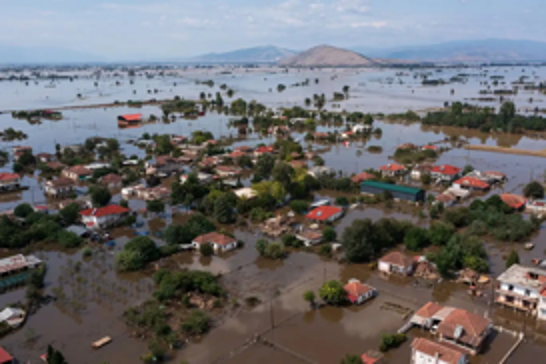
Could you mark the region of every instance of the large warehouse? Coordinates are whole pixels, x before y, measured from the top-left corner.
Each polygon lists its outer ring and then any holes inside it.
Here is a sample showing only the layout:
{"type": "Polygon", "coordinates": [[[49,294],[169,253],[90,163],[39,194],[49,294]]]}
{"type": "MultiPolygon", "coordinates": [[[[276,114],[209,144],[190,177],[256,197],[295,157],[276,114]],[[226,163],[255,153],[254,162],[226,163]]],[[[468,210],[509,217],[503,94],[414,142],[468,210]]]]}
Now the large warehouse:
{"type": "Polygon", "coordinates": [[[361,193],[366,194],[374,194],[372,195],[381,194],[386,192],[390,192],[395,199],[406,200],[416,202],[424,202],[426,197],[426,192],[422,189],[411,187],[386,183],[368,180],[361,183],[361,193]]]}

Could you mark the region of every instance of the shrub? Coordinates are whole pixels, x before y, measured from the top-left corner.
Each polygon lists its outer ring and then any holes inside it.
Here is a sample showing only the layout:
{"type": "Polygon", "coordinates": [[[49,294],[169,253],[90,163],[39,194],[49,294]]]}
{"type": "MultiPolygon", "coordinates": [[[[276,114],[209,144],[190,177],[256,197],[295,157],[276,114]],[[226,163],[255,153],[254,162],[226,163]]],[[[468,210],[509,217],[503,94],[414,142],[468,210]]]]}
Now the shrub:
{"type": "Polygon", "coordinates": [[[189,318],[184,321],[181,326],[181,330],[188,335],[202,335],[206,333],[210,329],[210,325],[211,321],[208,315],[202,311],[198,310],[193,310],[189,318]]]}
{"type": "Polygon", "coordinates": [[[214,250],[211,244],[209,243],[204,243],[206,244],[201,244],[199,250],[201,255],[206,256],[206,257],[211,256],[214,254],[214,250]]]}
{"type": "Polygon", "coordinates": [[[399,347],[400,345],[406,341],[406,335],[404,334],[387,334],[382,336],[381,340],[380,349],[381,352],[386,352],[390,350],[391,349],[399,347]]]}

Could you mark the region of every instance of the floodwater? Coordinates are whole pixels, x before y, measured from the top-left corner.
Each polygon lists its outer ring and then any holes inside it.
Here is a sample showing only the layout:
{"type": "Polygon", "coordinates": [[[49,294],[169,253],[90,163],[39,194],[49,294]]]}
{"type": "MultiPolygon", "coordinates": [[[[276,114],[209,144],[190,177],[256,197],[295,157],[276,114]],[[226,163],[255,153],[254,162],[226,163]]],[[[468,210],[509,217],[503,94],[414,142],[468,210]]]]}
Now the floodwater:
{"type": "MultiPolygon", "coordinates": [[[[229,255],[205,258],[193,253],[181,253],[159,263],[182,269],[200,269],[222,275],[222,281],[230,293],[228,315],[214,324],[215,328],[199,342],[192,343],[176,354],[176,361],[187,360],[191,363],[301,363],[305,362],[336,363],[348,353],[359,354],[378,347],[381,334],[395,332],[404,322],[401,314],[385,309],[385,304],[396,303],[412,311],[431,300],[486,314],[503,327],[526,332],[526,342],[516,352],[509,363],[529,362],[545,352],[546,329],[539,327],[534,320],[522,320],[523,316],[489,305],[491,295],[478,299],[468,297],[465,287],[446,282],[434,286],[405,279],[384,279],[364,265],[343,265],[310,252],[294,251],[286,260],[273,262],[259,257],[253,246],[260,235],[251,230],[235,229],[235,236],[245,242],[245,247],[229,255]],[[306,290],[316,290],[327,280],[335,279],[343,282],[355,277],[378,288],[380,297],[361,307],[326,307],[312,311],[301,297],[306,290]],[[253,308],[246,306],[249,297],[262,303],[253,308]]],[[[444,102],[475,98],[492,75],[503,76],[505,83],[491,89],[511,89],[510,83],[525,74],[534,82],[546,79],[546,67],[493,67],[486,69],[419,70],[429,73],[428,79],[448,79],[460,73],[471,74],[465,82],[436,86],[425,86],[408,71],[382,70],[291,70],[287,74],[277,69],[227,70],[178,70],[166,77],[150,79],[136,77],[133,84],[107,73],[98,81],[83,71],[80,79],[56,81],[54,88],[44,86],[50,82],[0,82],[0,110],[44,108],[110,103],[115,101],[165,99],[177,96],[194,99],[202,92],[215,94],[223,82],[236,91],[234,98],[254,99],[271,107],[303,105],[304,98],[323,92],[329,98],[346,84],[351,86],[350,98],[337,109],[328,102],[327,109],[391,113],[442,107],[444,102]],[[215,87],[195,84],[209,79],[214,79],[215,87]],[[306,79],[311,79],[310,86],[290,87],[306,79]],[[290,86],[279,94],[275,88],[280,82],[290,86]]],[[[37,254],[47,262],[46,292],[59,298],[32,315],[24,328],[2,339],[1,344],[23,361],[36,362],[49,343],[62,350],[70,363],[137,363],[147,344],[130,336],[130,330],[124,325],[121,315],[128,307],[137,305],[150,297],[154,285],[147,274],[119,275],[113,272],[113,255],[134,235],[130,229],[121,229],[115,233],[117,245],[114,251],[97,251],[90,260],[82,260],[79,252],[58,252],[39,248],[37,254]],[[106,335],[114,338],[111,344],[97,351],[91,350],[90,343],[106,335]]],[[[64,119],[31,125],[27,121],[14,119],[8,114],[0,114],[0,128],[12,127],[27,134],[28,140],[1,143],[1,149],[9,151],[16,145],[31,145],[35,153],[54,152],[56,144],[66,145],[82,143],[88,138],[96,136],[119,138],[123,154],[143,156],[145,151],[125,142],[139,138],[144,132],[189,135],[196,130],[209,130],[218,138],[236,137],[237,130],[227,128],[228,116],[210,112],[196,120],[178,119],[174,122],[147,124],[135,129],[118,129],[117,115],[128,113],[162,114],[156,105],[137,108],[117,107],[63,110],[64,119]]],[[[344,146],[340,143],[329,146],[311,143],[313,150],[325,150],[321,155],[329,165],[347,175],[390,163],[396,147],[403,143],[427,144],[458,136],[474,144],[496,145],[536,150],[544,149],[544,141],[520,135],[487,134],[469,130],[376,122],[375,126],[383,130],[382,136],[344,146]],[[372,154],[365,150],[372,145],[382,147],[382,153],[372,154]]],[[[479,170],[498,170],[507,174],[508,182],[490,193],[508,192],[521,193],[523,186],[531,180],[544,178],[544,160],[536,157],[451,149],[439,157],[437,164],[472,165],[479,170]]],[[[339,234],[356,219],[389,217],[420,222],[414,210],[396,207],[388,209],[364,207],[349,211],[336,227],[339,234]]],[[[23,200],[37,204],[47,203],[38,176],[25,176],[23,183],[29,186],[29,190],[0,197],[0,211],[12,209],[23,200]]],[[[514,341],[508,334],[498,334],[485,355],[475,358],[475,363],[497,363],[514,341]]],[[[521,111],[536,107],[545,108],[546,96],[521,90],[513,99],[521,111]]],[[[495,276],[504,269],[503,256],[515,246],[488,243],[492,272],[495,276]]],[[[542,257],[546,248],[544,227],[532,240],[536,246],[535,251],[519,253],[522,263],[529,264],[532,258],[542,257]]],[[[409,343],[386,357],[390,363],[409,362],[409,343]]],[[[250,134],[233,146],[275,142],[274,137],[250,134]]],[[[24,288],[0,295],[0,309],[12,301],[24,300],[24,288]]],[[[154,219],[147,222],[151,231],[159,231],[170,223],[170,218],[165,221],[154,219]]],[[[317,131],[334,131],[342,128],[326,124],[317,126],[317,131]]],[[[143,202],[131,201],[131,207],[138,209],[144,206],[143,202]]],[[[478,102],[483,105],[498,106],[498,102],[478,102]]],[[[304,134],[293,133],[294,137],[303,140],[304,134]]],[[[0,171],[10,171],[9,162],[0,171]]],[[[423,334],[411,331],[410,338],[423,334]]]]}

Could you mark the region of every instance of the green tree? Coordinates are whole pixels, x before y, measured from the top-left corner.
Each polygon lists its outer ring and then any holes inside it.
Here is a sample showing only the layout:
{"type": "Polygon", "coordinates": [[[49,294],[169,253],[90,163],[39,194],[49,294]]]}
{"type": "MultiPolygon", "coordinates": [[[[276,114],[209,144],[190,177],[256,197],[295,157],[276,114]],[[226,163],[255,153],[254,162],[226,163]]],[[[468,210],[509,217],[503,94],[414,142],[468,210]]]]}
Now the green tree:
{"type": "Polygon", "coordinates": [[[47,364],[68,364],[63,355],[61,352],[55,349],[50,345],[48,345],[47,352],[46,361],[47,359],[47,364]]]}
{"type": "Polygon", "coordinates": [[[264,179],[269,179],[275,166],[275,160],[272,156],[268,154],[264,154],[264,155],[259,156],[255,165],[255,174],[264,179]]]}
{"type": "Polygon", "coordinates": [[[78,220],[79,216],[80,207],[79,205],[75,203],[71,203],[63,208],[59,212],[63,222],[67,225],[71,225],[73,224],[78,220]]]}
{"type": "Polygon", "coordinates": [[[512,119],[514,118],[516,111],[515,105],[512,101],[508,101],[503,103],[500,109],[500,113],[505,123],[507,123],[512,119]]]}
{"type": "Polygon", "coordinates": [[[430,243],[429,237],[426,229],[421,228],[416,226],[411,228],[406,235],[404,239],[404,243],[407,249],[411,251],[417,252],[428,246],[430,243]]]}
{"type": "Polygon", "coordinates": [[[337,234],[336,230],[332,227],[327,227],[322,231],[324,241],[329,242],[333,242],[336,240],[337,236],[337,234]]]}
{"type": "Polygon", "coordinates": [[[466,165],[466,167],[465,165],[462,171],[462,174],[463,176],[468,174],[474,171],[474,167],[470,165],[466,165]]]}
{"type": "Polygon", "coordinates": [[[78,247],[84,242],[82,238],[76,234],[65,230],[61,230],[58,234],[58,240],[59,244],[65,248],[73,248],[78,247]]]}
{"type": "Polygon", "coordinates": [[[17,206],[14,211],[14,215],[21,218],[25,218],[30,215],[34,212],[34,210],[30,204],[26,203],[22,203],[17,206]]]}
{"type": "Polygon", "coordinates": [[[382,336],[381,341],[380,347],[380,351],[385,352],[389,351],[390,349],[399,347],[400,345],[406,341],[406,335],[404,334],[388,334],[382,336]]]}
{"type": "Polygon", "coordinates": [[[294,200],[290,202],[290,206],[291,210],[295,212],[297,214],[302,214],[308,210],[309,209],[309,205],[306,201],[298,200],[294,200]]]}
{"type": "Polygon", "coordinates": [[[147,237],[137,237],[128,242],[125,246],[122,252],[118,253],[115,260],[116,268],[121,271],[133,271],[143,269],[146,264],[159,258],[160,253],[154,241],[147,237]]]}
{"type": "Polygon", "coordinates": [[[514,250],[512,250],[506,261],[506,267],[507,269],[511,267],[512,265],[521,263],[520,262],[520,261],[518,253],[514,250]]]}
{"type": "Polygon", "coordinates": [[[295,171],[292,166],[284,162],[280,162],[273,168],[272,175],[274,180],[282,184],[285,189],[289,189],[290,185],[291,185],[292,179],[295,175],[295,171]]]}
{"type": "Polygon", "coordinates": [[[182,323],[181,328],[182,332],[188,335],[202,335],[208,332],[210,328],[211,320],[209,316],[204,312],[200,310],[194,310],[186,320],[182,323]]]}
{"type": "Polygon", "coordinates": [[[235,222],[236,218],[234,210],[236,202],[233,198],[232,199],[228,193],[224,193],[215,200],[214,205],[214,216],[215,220],[222,224],[231,224],[235,222]]]}
{"type": "Polygon", "coordinates": [[[340,363],[341,364],[362,364],[362,360],[358,355],[348,354],[347,354],[345,358],[344,357],[340,363]]]}
{"type": "Polygon", "coordinates": [[[215,253],[214,252],[212,245],[210,243],[206,243],[204,244],[200,244],[200,248],[199,250],[201,255],[206,257],[211,256],[215,253]]]}
{"type": "Polygon", "coordinates": [[[540,199],[544,197],[544,188],[542,184],[536,181],[532,181],[524,187],[524,190],[523,190],[525,197],[530,198],[536,199],[540,199]]]}
{"type": "Polygon", "coordinates": [[[316,297],[314,291],[308,290],[309,291],[305,291],[303,295],[303,299],[310,304],[311,308],[314,308],[316,303],[315,302],[316,297]]]}
{"type": "Polygon", "coordinates": [[[347,260],[351,262],[358,262],[369,261],[374,256],[375,250],[373,238],[373,223],[368,219],[364,220],[356,220],[348,227],[343,232],[341,241],[347,260]]]}
{"type": "Polygon", "coordinates": [[[165,204],[160,200],[153,200],[147,202],[147,211],[154,213],[161,213],[165,211],[165,204]]]}
{"type": "Polygon", "coordinates": [[[110,202],[112,197],[110,192],[107,188],[100,186],[95,186],[90,189],[90,191],[91,199],[94,207],[102,207],[107,206],[110,202]]]}
{"type": "Polygon", "coordinates": [[[202,214],[197,213],[191,215],[185,224],[181,225],[170,225],[165,231],[163,236],[168,245],[179,245],[181,244],[185,245],[189,244],[198,236],[212,232],[216,230],[216,228],[214,224],[202,214]]]}
{"type": "Polygon", "coordinates": [[[329,304],[338,305],[346,301],[346,293],[343,286],[340,282],[332,280],[332,281],[327,282],[321,287],[319,291],[319,295],[323,301],[329,304]]]}

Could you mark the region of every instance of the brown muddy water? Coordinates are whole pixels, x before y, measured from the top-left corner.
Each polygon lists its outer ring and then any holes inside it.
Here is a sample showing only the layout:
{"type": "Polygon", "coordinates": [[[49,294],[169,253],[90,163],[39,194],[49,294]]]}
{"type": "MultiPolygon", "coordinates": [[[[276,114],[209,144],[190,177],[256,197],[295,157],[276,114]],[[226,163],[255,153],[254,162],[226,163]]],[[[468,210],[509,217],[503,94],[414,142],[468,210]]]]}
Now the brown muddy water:
{"type": "MultiPolygon", "coordinates": [[[[228,315],[215,324],[215,328],[200,341],[191,343],[177,354],[175,362],[187,360],[191,363],[301,363],[305,362],[336,363],[348,353],[361,354],[369,349],[377,349],[381,334],[394,332],[405,322],[400,314],[384,309],[384,303],[396,303],[412,311],[431,300],[486,314],[501,326],[526,333],[526,340],[508,363],[533,363],[546,353],[546,330],[531,319],[490,305],[491,293],[480,299],[468,297],[464,286],[445,282],[434,285],[402,279],[385,280],[363,265],[343,265],[307,252],[292,252],[286,260],[274,262],[259,258],[253,246],[260,235],[250,230],[235,229],[236,237],[245,242],[245,247],[229,255],[204,258],[192,253],[182,253],[159,263],[184,269],[200,269],[219,274],[230,293],[228,315]],[[358,278],[378,288],[380,297],[362,307],[324,308],[312,312],[302,298],[303,291],[316,290],[327,280],[336,279],[345,282],[351,278],[358,278]],[[255,308],[247,307],[245,301],[250,296],[263,302],[255,308]],[[253,343],[258,334],[262,341],[253,343]]],[[[0,110],[39,108],[101,103],[130,99],[167,98],[177,95],[193,99],[202,91],[214,93],[223,82],[237,91],[235,98],[255,99],[271,107],[302,105],[305,98],[317,93],[332,94],[346,84],[351,86],[351,98],[341,103],[341,109],[388,113],[442,107],[444,102],[475,97],[489,75],[503,75],[508,83],[527,73],[534,81],[546,78],[546,68],[497,68],[489,68],[486,76],[477,76],[483,69],[445,70],[431,77],[447,78],[462,72],[471,74],[466,83],[424,88],[410,73],[398,77],[393,70],[369,71],[350,70],[294,71],[285,74],[273,69],[264,69],[221,75],[218,70],[182,70],[172,77],[152,80],[136,79],[133,86],[126,81],[116,87],[114,77],[101,80],[96,88],[90,78],[58,82],[55,88],[12,82],[0,82],[0,110]],[[284,93],[268,92],[280,83],[291,84],[319,77],[320,84],[307,87],[289,87],[284,93]],[[196,80],[215,79],[214,88],[194,84],[196,80]],[[159,89],[158,95],[149,96],[147,89],[159,89]]],[[[137,305],[150,297],[154,285],[147,274],[117,275],[113,269],[113,256],[134,234],[131,229],[119,229],[115,234],[117,245],[113,251],[95,249],[95,256],[83,261],[79,252],[58,252],[45,248],[36,253],[47,262],[46,292],[59,298],[32,315],[23,328],[1,339],[0,343],[22,361],[38,362],[48,343],[63,351],[70,363],[137,363],[147,344],[132,338],[120,315],[129,307],[137,305]],[[99,350],[91,350],[91,342],[106,335],[114,339],[111,344],[99,350]]],[[[148,106],[138,109],[123,107],[63,111],[65,119],[31,124],[0,113],[0,126],[23,130],[30,138],[24,141],[1,143],[0,148],[11,151],[13,145],[31,145],[36,153],[54,151],[57,143],[64,145],[83,143],[87,137],[97,136],[119,138],[124,154],[143,156],[144,151],[124,142],[139,138],[144,132],[188,135],[195,130],[210,130],[217,138],[235,136],[237,132],[227,127],[228,116],[211,113],[197,120],[177,120],[172,123],[148,124],[136,129],[117,129],[116,116],[125,113],[161,114],[159,107],[148,106]]],[[[389,163],[397,146],[403,143],[428,144],[456,135],[472,143],[537,150],[546,148],[544,141],[520,135],[490,134],[451,128],[434,128],[378,122],[374,125],[384,130],[382,136],[344,146],[340,143],[327,147],[322,155],[327,164],[347,175],[389,163]],[[383,152],[373,155],[365,150],[371,145],[382,146],[383,152]]],[[[508,192],[521,193],[523,186],[532,179],[543,179],[545,170],[543,158],[452,149],[440,156],[437,162],[462,166],[469,164],[480,170],[498,170],[507,174],[508,182],[490,193],[508,192]]],[[[504,270],[503,256],[514,247],[519,249],[522,262],[528,265],[532,258],[544,257],[546,237],[544,227],[532,240],[537,247],[531,252],[522,251],[519,246],[487,244],[494,276],[504,270]]],[[[390,217],[420,222],[418,215],[412,209],[366,207],[352,210],[336,226],[339,235],[354,219],[390,217]]],[[[47,202],[37,176],[26,176],[23,182],[31,188],[18,194],[3,195],[0,199],[0,211],[10,210],[23,201],[39,204],[47,202]]],[[[485,354],[474,359],[473,363],[497,363],[514,341],[508,334],[498,334],[485,354]]],[[[520,109],[531,107],[528,100],[532,96],[534,106],[545,107],[546,96],[522,91],[512,98],[520,109]]],[[[410,348],[407,344],[387,356],[389,364],[409,362],[410,348]]],[[[24,288],[0,296],[0,307],[24,299],[24,288]]],[[[274,137],[251,134],[234,146],[274,142],[274,137]]],[[[151,217],[146,228],[157,233],[172,221],[151,217]]],[[[142,209],[145,205],[142,201],[130,200],[132,209],[142,209]]],[[[319,125],[317,131],[332,131],[343,127],[319,125]]],[[[314,150],[323,149],[324,145],[310,143],[314,150]]],[[[419,332],[410,332],[410,338],[424,334],[419,332]]],[[[294,137],[303,140],[303,134],[294,133],[294,137]]],[[[12,169],[9,162],[1,171],[12,169]]],[[[174,221],[182,221],[185,217],[175,216],[174,221]]]]}

